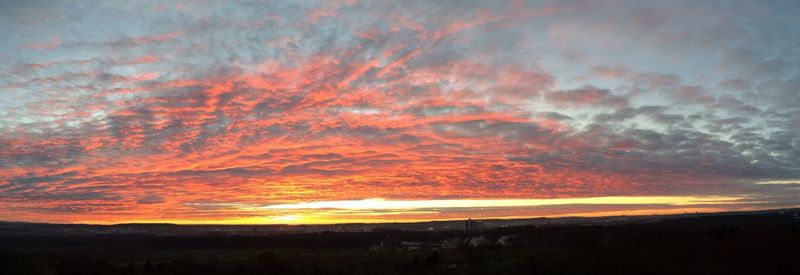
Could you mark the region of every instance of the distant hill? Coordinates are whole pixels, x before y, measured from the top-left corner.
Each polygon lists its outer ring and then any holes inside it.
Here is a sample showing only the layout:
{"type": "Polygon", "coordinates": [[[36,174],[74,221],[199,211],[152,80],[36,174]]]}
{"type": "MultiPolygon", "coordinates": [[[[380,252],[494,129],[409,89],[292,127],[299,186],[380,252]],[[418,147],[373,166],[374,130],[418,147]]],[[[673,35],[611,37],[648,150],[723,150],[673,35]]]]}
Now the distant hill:
{"type": "MultiPolygon", "coordinates": [[[[314,225],[229,225],[219,224],[197,225],[184,225],[165,223],[129,223],[110,225],[34,223],[0,221],[0,236],[19,236],[125,234],[158,235],[173,236],[190,235],[258,235],[288,233],[345,232],[404,231],[464,231],[464,219],[454,221],[433,221],[402,223],[357,223],[314,225]]],[[[687,214],[587,217],[536,218],[518,219],[489,219],[475,220],[479,228],[485,230],[510,227],[523,226],[570,225],[601,225],[647,223],[676,219],[702,218],[699,220],[736,215],[800,215],[800,208],[792,209],[778,209],[751,211],[744,211],[709,213],[691,213],[687,214]]]]}

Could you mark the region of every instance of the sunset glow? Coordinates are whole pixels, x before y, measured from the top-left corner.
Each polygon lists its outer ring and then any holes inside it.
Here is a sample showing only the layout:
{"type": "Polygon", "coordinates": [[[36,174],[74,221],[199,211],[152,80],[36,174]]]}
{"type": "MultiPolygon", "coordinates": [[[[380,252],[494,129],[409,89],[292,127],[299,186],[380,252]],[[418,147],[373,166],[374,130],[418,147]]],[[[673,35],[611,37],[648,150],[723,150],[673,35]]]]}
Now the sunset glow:
{"type": "Polygon", "coordinates": [[[484,200],[423,200],[401,201],[390,201],[382,199],[371,199],[351,201],[330,201],[290,204],[271,205],[263,208],[270,209],[348,209],[357,210],[406,209],[435,208],[460,208],[483,207],[517,207],[551,205],[580,204],[614,204],[618,205],[637,204],[688,205],[706,203],[712,204],[720,202],[735,202],[736,198],[721,198],[715,197],[711,198],[689,197],[595,197],[593,198],[538,199],[506,199],[484,200]]]}
{"type": "Polygon", "coordinates": [[[0,220],[65,223],[169,222],[173,223],[290,224],[405,221],[683,213],[800,207],[800,27],[800,5],[761,5],[756,0],[733,4],[727,1],[510,1],[136,1],[124,4],[114,1],[2,1],[0,10],[0,220]]]}

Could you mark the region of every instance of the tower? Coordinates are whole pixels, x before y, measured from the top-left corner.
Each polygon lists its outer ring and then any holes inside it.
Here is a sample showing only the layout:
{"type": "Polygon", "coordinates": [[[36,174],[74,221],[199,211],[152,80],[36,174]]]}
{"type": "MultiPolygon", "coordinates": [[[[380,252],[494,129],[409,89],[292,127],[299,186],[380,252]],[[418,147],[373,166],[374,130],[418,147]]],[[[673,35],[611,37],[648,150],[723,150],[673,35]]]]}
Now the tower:
{"type": "Polygon", "coordinates": [[[469,232],[470,231],[475,231],[476,229],[476,225],[474,221],[469,218],[465,223],[465,230],[469,232]]]}

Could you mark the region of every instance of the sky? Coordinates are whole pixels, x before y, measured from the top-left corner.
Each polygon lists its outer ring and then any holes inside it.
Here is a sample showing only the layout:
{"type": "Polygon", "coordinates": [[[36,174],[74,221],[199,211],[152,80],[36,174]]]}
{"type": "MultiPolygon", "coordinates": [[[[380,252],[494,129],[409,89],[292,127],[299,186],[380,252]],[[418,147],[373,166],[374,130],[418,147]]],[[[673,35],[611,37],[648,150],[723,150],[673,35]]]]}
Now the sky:
{"type": "Polygon", "coordinates": [[[592,216],[752,210],[800,206],[800,32],[800,1],[309,1],[11,1],[0,1],[0,220],[63,223],[171,222],[178,223],[299,223],[378,222],[555,216],[592,216]]]}

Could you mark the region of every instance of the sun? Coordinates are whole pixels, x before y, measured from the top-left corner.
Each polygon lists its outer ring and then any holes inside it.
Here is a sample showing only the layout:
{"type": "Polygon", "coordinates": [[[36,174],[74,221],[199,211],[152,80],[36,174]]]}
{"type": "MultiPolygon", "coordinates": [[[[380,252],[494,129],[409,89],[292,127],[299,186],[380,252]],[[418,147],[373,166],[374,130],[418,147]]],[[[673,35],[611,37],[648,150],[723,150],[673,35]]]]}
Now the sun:
{"type": "Polygon", "coordinates": [[[296,222],[302,220],[302,216],[290,214],[291,215],[287,215],[273,216],[269,217],[269,220],[277,222],[296,222]]]}

